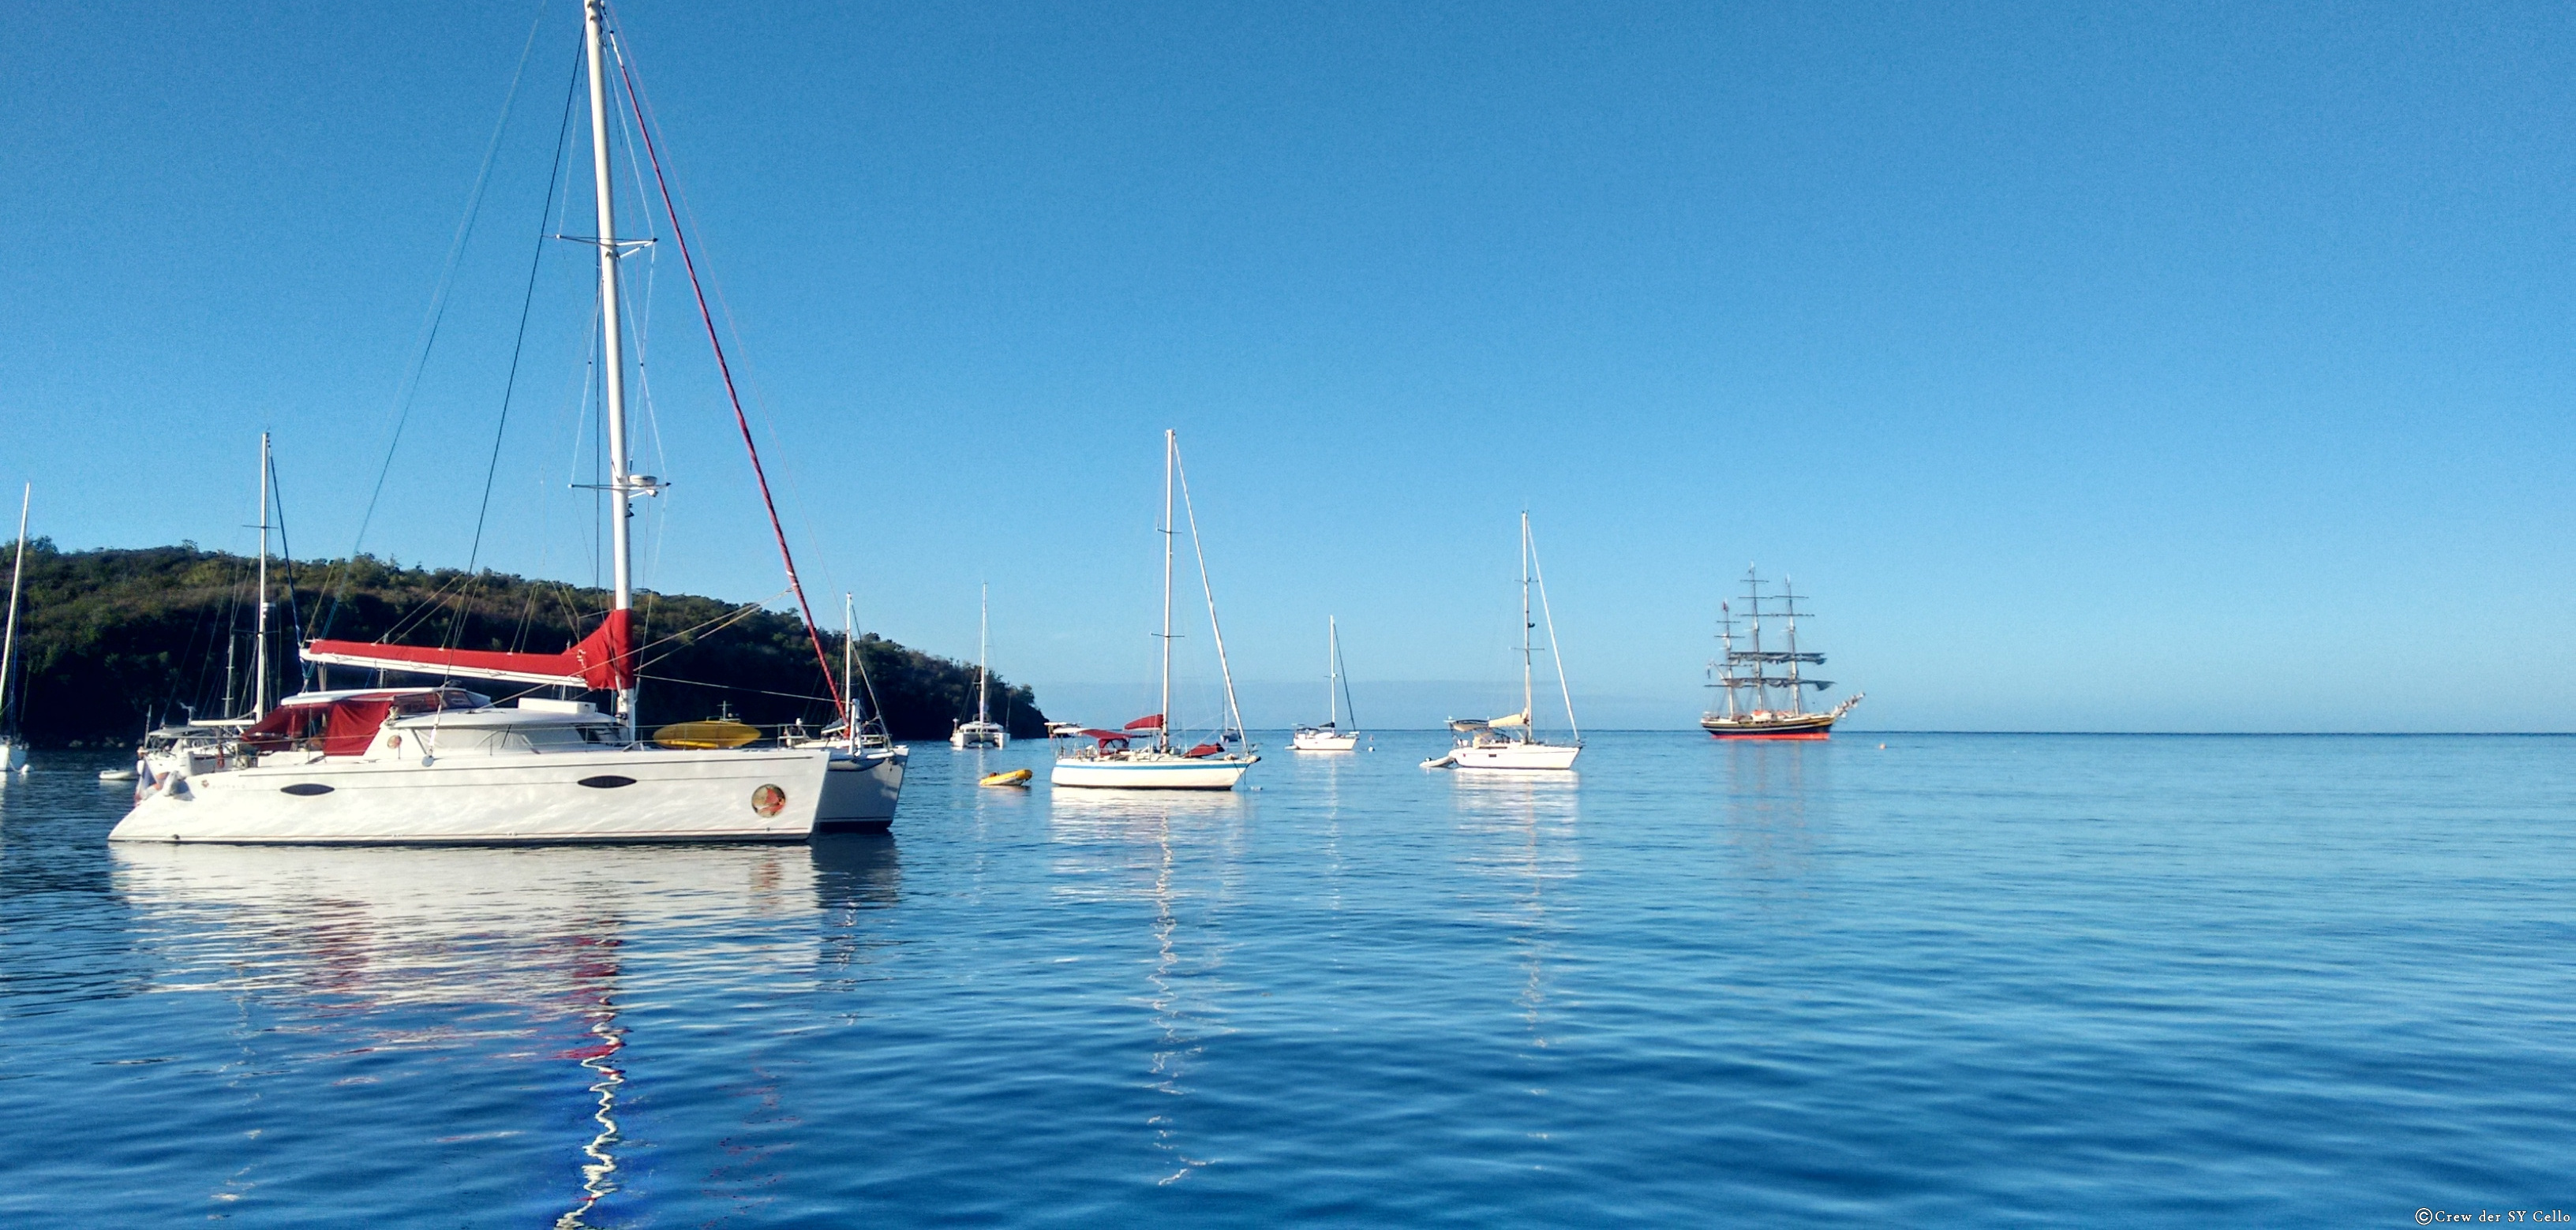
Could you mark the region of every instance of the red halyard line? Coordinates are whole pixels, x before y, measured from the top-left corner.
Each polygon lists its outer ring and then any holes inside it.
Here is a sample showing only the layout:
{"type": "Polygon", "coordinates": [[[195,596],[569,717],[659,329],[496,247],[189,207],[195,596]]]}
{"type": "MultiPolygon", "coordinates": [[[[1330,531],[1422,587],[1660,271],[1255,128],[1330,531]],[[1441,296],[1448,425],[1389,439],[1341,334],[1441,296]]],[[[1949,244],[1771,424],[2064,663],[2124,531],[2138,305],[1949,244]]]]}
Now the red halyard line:
{"type": "Polygon", "coordinates": [[[781,554],[788,581],[797,598],[820,669],[842,721],[855,741],[856,733],[848,700],[842,696],[838,680],[834,678],[791,553],[767,479],[716,329],[658,155],[626,55],[618,55],[620,74],[627,87],[630,105],[655,172],[657,185],[691,284],[694,297],[713,349],[781,554]]]}

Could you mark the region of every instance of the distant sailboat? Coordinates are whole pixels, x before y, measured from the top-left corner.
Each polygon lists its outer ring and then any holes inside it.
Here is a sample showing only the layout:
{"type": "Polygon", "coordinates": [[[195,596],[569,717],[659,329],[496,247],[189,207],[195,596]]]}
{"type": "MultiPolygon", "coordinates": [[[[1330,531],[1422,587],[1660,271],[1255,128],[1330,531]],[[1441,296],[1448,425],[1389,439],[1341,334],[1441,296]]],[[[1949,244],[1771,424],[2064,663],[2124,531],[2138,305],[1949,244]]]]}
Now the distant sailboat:
{"type": "Polygon", "coordinates": [[[1719,739],[1821,740],[1829,737],[1831,727],[1860,702],[1863,694],[1856,693],[1824,712],[1811,712],[1804,709],[1803,690],[1812,687],[1820,692],[1833,686],[1830,682],[1802,677],[1801,666],[1824,664],[1824,654],[1798,650],[1797,619],[1810,613],[1796,610],[1797,595],[1784,577],[1778,595],[1764,595],[1759,575],[1748,566],[1746,599],[1749,649],[1737,647],[1738,621],[1728,604],[1721,602],[1721,659],[1710,664],[1710,688],[1724,691],[1724,709],[1705,712],[1700,726],[1719,739]],[[1766,615],[1785,623],[1786,649],[1764,647],[1761,633],[1766,615]],[[1777,603],[1776,609],[1765,612],[1764,601],[1777,603]],[[1774,667],[1783,673],[1765,673],[1774,667]]]}
{"type": "Polygon", "coordinates": [[[1296,752],[1346,752],[1356,749],[1360,731],[1341,729],[1340,720],[1344,712],[1350,712],[1353,727],[1357,727],[1355,711],[1348,703],[1347,683],[1338,646],[1337,620],[1328,615],[1328,721],[1318,726],[1302,726],[1293,731],[1291,747],[1296,752]]]}
{"type": "Polygon", "coordinates": [[[1238,752],[1229,746],[1243,742],[1243,731],[1212,596],[1196,534],[1194,512],[1189,516],[1209,611],[1211,631],[1225,683],[1227,726],[1211,740],[1181,749],[1172,736],[1171,709],[1172,584],[1174,547],[1173,500],[1176,479],[1186,508],[1186,478],[1181,472],[1175,431],[1166,430],[1165,505],[1159,529],[1165,539],[1161,647],[1161,710],[1114,730],[1050,727],[1060,744],[1049,782],[1058,787],[1230,790],[1259,758],[1249,746],[1238,752]],[[1140,739],[1152,741],[1143,748],[1133,746],[1140,739]],[[1091,747],[1072,746],[1086,739],[1091,747]]]}
{"type": "Polygon", "coordinates": [[[988,701],[989,679],[987,662],[989,646],[989,584],[983,586],[981,612],[979,616],[979,647],[977,681],[977,711],[974,721],[957,723],[951,737],[952,746],[958,748],[984,747],[1001,748],[1007,746],[1008,736],[1006,728],[990,720],[988,701]]]}
{"type": "Polygon", "coordinates": [[[28,510],[31,502],[32,484],[22,489],[22,502],[8,602],[5,633],[0,633],[0,771],[10,775],[22,774],[28,771],[28,756],[19,723],[19,711],[23,698],[23,688],[12,688],[18,667],[15,646],[24,562],[28,510]]]}
{"type": "Polygon", "coordinates": [[[1519,712],[1489,719],[1452,719],[1449,725],[1458,738],[1454,747],[1443,756],[1424,761],[1423,768],[1453,768],[1465,770],[1570,771],[1582,748],[1562,664],[1526,511],[1521,516],[1521,609],[1524,703],[1519,712]],[[1540,739],[1534,729],[1533,645],[1530,595],[1535,584],[1539,600],[1538,613],[1546,619],[1550,652],[1556,663],[1572,743],[1550,743],[1540,739]]]}

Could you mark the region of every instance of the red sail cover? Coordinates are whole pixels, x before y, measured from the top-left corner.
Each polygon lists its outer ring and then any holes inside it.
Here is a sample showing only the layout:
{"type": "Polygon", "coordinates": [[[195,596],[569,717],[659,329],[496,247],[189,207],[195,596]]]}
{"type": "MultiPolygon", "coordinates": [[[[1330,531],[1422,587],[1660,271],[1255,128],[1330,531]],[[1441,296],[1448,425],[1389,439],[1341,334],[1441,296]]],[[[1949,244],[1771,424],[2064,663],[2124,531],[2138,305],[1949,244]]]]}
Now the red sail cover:
{"type": "Polygon", "coordinates": [[[1125,730],[1160,730],[1163,725],[1163,715],[1156,714],[1138,718],[1125,724],[1125,730]]]}
{"type": "Polygon", "coordinates": [[[435,674],[605,690],[633,686],[636,671],[631,633],[631,612],[614,609],[598,629],[568,650],[553,654],[471,650],[318,639],[305,644],[302,655],[307,662],[426,674],[435,674]]]}

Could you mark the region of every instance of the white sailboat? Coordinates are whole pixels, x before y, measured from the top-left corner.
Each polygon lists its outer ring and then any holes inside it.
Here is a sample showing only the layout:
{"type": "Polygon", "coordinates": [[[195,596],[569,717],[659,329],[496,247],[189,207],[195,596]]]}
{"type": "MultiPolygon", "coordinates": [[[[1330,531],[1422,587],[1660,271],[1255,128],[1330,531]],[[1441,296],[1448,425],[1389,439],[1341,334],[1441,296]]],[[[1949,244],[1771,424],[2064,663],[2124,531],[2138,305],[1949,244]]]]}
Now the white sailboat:
{"type": "MultiPolygon", "coordinates": [[[[438,686],[309,691],[289,697],[226,740],[188,742],[167,768],[138,784],[138,802],[109,835],[115,841],[394,844],[801,840],[820,832],[883,830],[892,805],[864,758],[834,746],[665,747],[637,738],[638,656],[632,637],[631,501],[663,486],[630,468],[618,259],[629,243],[618,238],[613,209],[604,0],[585,0],[585,36],[598,254],[598,318],[614,585],[612,606],[595,632],[557,655],[323,640],[304,645],[305,662],[440,677],[438,686]],[[506,706],[443,680],[458,677],[610,694],[611,706],[525,695],[506,706]]],[[[635,106],[636,130],[658,166],[650,125],[635,106]]],[[[690,249],[675,215],[671,231],[685,261],[690,249]]]]}
{"type": "Polygon", "coordinates": [[[1166,430],[1165,503],[1159,529],[1165,540],[1161,645],[1161,708],[1157,713],[1129,722],[1120,730],[1073,729],[1057,732],[1058,752],[1049,778],[1052,786],[1093,788],[1230,790],[1259,758],[1248,744],[1238,751],[1232,745],[1243,743],[1243,729],[1212,594],[1173,430],[1166,430]],[[1174,548],[1173,501],[1176,477],[1190,525],[1225,690],[1228,726],[1212,740],[1182,749],[1172,737],[1171,708],[1172,585],[1174,548]]]}
{"type": "Polygon", "coordinates": [[[17,627],[26,541],[26,529],[33,485],[28,483],[22,491],[22,503],[8,600],[5,633],[0,633],[0,772],[12,776],[28,772],[28,756],[20,726],[18,707],[13,703],[24,689],[12,689],[18,665],[15,652],[15,635],[17,627]]]}
{"type": "Polygon", "coordinates": [[[1348,707],[1347,684],[1338,647],[1337,619],[1328,615],[1328,721],[1319,725],[1298,727],[1292,734],[1291,750],[1302,752],[1346,752],[1355,750],[1360,737],[1354,709],[1348,707]],[[1339,725],[1346,708],[1350,711],[1353,729],[1345,730],[1339,725]]]}
{"type": "Polygon", "coordinates": [[[989,608],[989,584],[982,588],[982,600],[979,618],[979,649],[977,679],[977,712],[974,721],[956,723],[950,740],[953,746],[960,749],[978,747],[1002,748],[1008,745],[1008,729],[989,720],[988,692],[989,608]]]}
{"type": "Polygon", "coordinates": [[[845,592],[841,689],[848,716],[824,728],[819,738],[806,737],[792,730],[781,737],[782,746],[835,746],[858,762],[868,781],[857,805],[863,822],[892,821],[907,771],[911,747],[893,742],[882,720],[871,682],[858,662],[853,594],[845,592]],[[864,709],[861,705],[862,688],[868,699],[864,709]]]}
{"type": "Polygon", "coordinates": [[[1423,767],[1511,771],[1569,771],[1583,747],[1563,669],[1527,512],[1521,517],[1521,619],[1524,690],[1524,704],[1519,712],[1489,719],[1452,719],[1449,725],[1458,738],[1449,753],[1423,762],[1423,767]],[[1533,726],[1534,705],[1531,589],[1534,584],[1539,598],[1538,612],[1546,621],[1550,654],[1556,663],[1571,743],[1550,743],[1539,738],[1533,726]]]}

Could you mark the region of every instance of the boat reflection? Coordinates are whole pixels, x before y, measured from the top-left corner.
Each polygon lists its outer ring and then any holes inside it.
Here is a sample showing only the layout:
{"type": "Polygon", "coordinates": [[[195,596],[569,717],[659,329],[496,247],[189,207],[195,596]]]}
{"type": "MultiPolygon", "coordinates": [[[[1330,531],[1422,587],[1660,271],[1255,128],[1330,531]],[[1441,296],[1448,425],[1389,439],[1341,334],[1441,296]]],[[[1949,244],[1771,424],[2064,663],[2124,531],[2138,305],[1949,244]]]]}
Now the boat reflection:
{"type": "Polygon", "coordinates": [[[1724,835],[1740,874],[1759,888],[1803,880],[1809,875],[1817,841],[1815,829],[1826,817],[1822,809],[1831,797],[1827,776],[1833,753],[1829,745],[1818,742],[1727,741],[1721,749],[1715,795],[1722,802],[1724,835]]]}
{"type": "Polygon", "coordinates": [[[254,1001],[369,1051],[481,1044],[513,1057],[567,1061],[579,1069],[589,1130],[576,1144],[558,1227],[585,1226],[620,1186],[620,1106],[632,1098],[636,1075],[624,1061],[632,1027],[621,1013],[640,953],[653,952],[659,983],[681,964],[690,975],[774,987],[812,978],[826,986],[863,960],[858,916],[897,904],[901,873],[890,837],[845,837],[797,847],[739,846],[629,848],[358,848],[121,844],[110,849],[112,889],[134,912],[143,943],[166,950],[153,991],[208,991],[254,1001]],[[694,948],[687,938],[712,932],[784,939],[694,948]],[[822,933],[812,949],[791,924],[819,913],[822,933]]]}
{"type": "Polygon", "coordinates": [[[1475,839],[1465,858],[1471,871],[1507,885],[1507,897],[1479,915],[1506,928],[1524,978],[1516,996],[1532,1048],[1552,1046],[1545,1017],[1550,998],[1548,961],[1556,954],[1564,927],[1551,916],[1552,893],[1581,873],[1578,785],[1571,774],[1458,774],[1452,797],[1461,833],[1475,839]]]}
{"type": "Polygon", "coordinates": [[[1153,952],[1144,976],[1143,1005],[1149,1010],[1155,1039],[1146,1058],[1147,1086],[1170,1099],[1147,1118],[1153,1144],[1175,1168],[1157,1180],[1159,1186],[1179,1182],[1214,1159],[1194,1155],[1185,1135],[1189,1075],[1208,1038],[1230,1032],[1216,993],[1229,946],[1208,922],[1208,912],[1228,899],[1240,866],[1248,800],[1233,792],[1187,795],[1174,792],[1126,793],[1089,790],[1056,792],[1050,816],[1058,892],[1070,900],[1094,903],[1142,903],[1148,910],[1143,924],[1153,952]]]}

